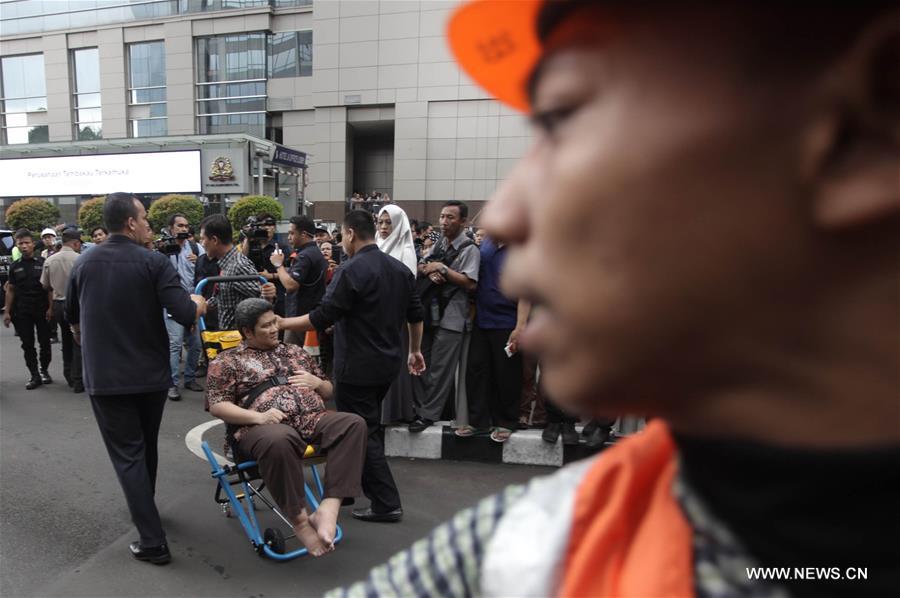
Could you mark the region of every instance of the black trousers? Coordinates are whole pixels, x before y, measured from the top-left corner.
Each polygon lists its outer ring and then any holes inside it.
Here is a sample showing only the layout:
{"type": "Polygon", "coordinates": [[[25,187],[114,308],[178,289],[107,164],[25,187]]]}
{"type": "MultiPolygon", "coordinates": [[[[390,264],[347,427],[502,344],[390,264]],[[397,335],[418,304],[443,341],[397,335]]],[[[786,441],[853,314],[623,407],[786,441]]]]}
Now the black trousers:
{"type": "Polygon", "coordinates": [[[72,376],[72,365],[74,349],[74,342],[70,327],[65,318],[65,301],[54,300],[52,306],[53,315],[54,321],[52,325],[54,329],[57,324],[60,329],[60,337],[62,349],[63,365],[63,369],[64,377],[70,385],[73,383],[72,376]]]}
{"type": "Polygon", "coordinates": [[[523,361],[521,353],[514,353],[511,358],[506,355],[505,348],[512,329],[483,329],[476,326],[472,332],[469,348],[466,379],[466,393],[469,415],[469,424],[476,428],[486,428],[493,425],[513,430],[517,428],[523,378],[523,361]]]}
{"type": "Polygon", "coordinates": [[[141,545],[147,547],[159,546],[167,541],[154,499],[158,458],[157,439],[166,399],[166,389],[149,393],[121,395],[91,395],[91,403],[101,434],[124,494],[133,521],[139,532],[141,545]]]}
{"type": "Polygon", "coordinates": [[[38,373],[38,357],[35,347],[35,330],[37,333],[37,337],[40,348],[40,369],[46,369],[51,361],[50,326],[46,319],[46,310],[23,310],[14,308],[13,324],[20,340],[27,368],[33,375],[38,373]]]}
{"type": "Polygon", "coordinates": [[[358,414],[365,420],[367,428],[366,456],[362,474],[362,489],[365,496],[370,500],[372,510],[379,513],[389,512],[401,507],[400,496],[385,456],[384,427],[381,422],[382,402],[393,381],[378,385],[369,386],[353,385],[336,380],[335,391],[335,398],[338,411],[358,414]]]}

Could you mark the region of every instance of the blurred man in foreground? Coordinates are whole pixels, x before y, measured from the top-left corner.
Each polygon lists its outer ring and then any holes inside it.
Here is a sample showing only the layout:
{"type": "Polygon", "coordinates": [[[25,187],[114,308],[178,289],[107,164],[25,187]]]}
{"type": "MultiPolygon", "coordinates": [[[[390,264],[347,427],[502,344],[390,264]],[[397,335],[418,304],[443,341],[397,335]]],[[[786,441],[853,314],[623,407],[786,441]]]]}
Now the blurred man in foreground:
{"type": "Polygon", "coordinates": [[[510,246],[503,282],[505,291],[541,307],[519,338],[523,349],[539,355],[546,390],[562,407],[595,417],[636,414],[655,416],[645,431],[594,457],[522,488],[510,488],[460,515],[350,591],[354,594],[540,596],[894,595],[898,587],[896,506],[900,500],[900,426],[898,420],[900,193],[898,189],[900,16],[889,2],[737,3],[516,2],[485,0],[460,8],[449,23],[450,44],[469,76],[505,103],[529,112],[536,129],[533,145],[492,199],[481,220],[490,235],[510,246]],[[585,230],[581,252],[557,241],[558,230],[585,230]]]}

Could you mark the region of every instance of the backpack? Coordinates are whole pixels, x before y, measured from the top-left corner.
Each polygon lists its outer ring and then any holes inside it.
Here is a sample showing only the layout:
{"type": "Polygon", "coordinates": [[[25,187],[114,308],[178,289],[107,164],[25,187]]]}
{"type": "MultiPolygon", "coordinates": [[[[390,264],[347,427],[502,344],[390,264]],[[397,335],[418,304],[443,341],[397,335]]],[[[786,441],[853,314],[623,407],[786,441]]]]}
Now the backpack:
{"type": "MultiPolygon", "coordinates": [[[[425,311],[425,316],[423,324],[425,329],[437,328],[452,298],[462,289],[458,286],[446,283],[439,285],[432,282],[429,276],[420,275],[417,279],[416,286],[422,304],[425,311]]],[[[449,268],[465,248],[476,244],[468,238],[463,241],[459,248],[455,248],[450,244],[446,252],[441,251],[433,252],[425,262],[432,262],[439,261],[449,268]]]]}

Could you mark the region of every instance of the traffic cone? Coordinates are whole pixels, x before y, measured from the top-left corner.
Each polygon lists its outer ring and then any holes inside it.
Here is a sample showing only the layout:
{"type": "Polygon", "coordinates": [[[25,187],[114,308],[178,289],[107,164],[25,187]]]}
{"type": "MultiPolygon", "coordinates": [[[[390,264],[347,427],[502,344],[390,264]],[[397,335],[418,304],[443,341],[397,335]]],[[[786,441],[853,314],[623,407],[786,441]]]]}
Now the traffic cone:
{"type": "Polygon", "coordinates": [[[314,357],[320,356],[320,348],[317,333],[315,330],[310,330],[306,332],[303,349],[309,354],[314,357]]]}

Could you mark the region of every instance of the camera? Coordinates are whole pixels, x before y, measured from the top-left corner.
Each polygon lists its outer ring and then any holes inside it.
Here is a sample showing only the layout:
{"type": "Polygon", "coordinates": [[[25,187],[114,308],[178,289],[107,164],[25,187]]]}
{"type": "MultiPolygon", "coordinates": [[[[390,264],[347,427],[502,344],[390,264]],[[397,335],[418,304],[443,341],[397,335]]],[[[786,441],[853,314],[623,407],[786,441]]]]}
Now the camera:
{"type": "Polygon", "coordinates": [[[178,241],[189,238],[189,233],[185,232],[173,236],[168,231],[164,231],[160,237],[154,243],[154,249],[168,256],[177,255],[181,252],[182,248],[178,241]]]}
{"type": "Polygon", "coordinates": [[[276,225],[274,218],[268,218],[260,220],[255,216],[249,216],[241,230],[241,240],[246,239],[248,242],[248,252],[247,256],[258,272],[266,269],[266,261],[263,253],[263,249],[268,242],[269,234],[267,227],[276,225]]]}

